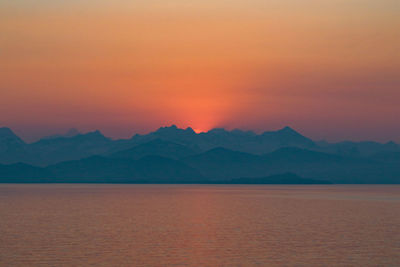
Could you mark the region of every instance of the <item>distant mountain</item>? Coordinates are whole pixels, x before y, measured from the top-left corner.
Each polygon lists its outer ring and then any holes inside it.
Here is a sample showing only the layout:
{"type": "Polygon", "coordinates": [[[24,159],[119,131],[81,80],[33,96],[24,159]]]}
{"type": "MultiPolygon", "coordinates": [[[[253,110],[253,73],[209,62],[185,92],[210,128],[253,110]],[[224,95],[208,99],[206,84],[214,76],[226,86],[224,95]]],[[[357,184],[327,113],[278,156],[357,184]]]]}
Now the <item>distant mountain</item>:
{"type": "Polygon", "coordinates": [[[222,147],[218,147],[210,150],[193,156],[189,158],[186,158],[185,161],[202,162],[218,162],[220,163],[225,161],[226,162],[251,162],[255,161],[260,158],[258,155],[255,155],[243,152],[237,151],[233,151],[222,147]]]}
{"type": "Polygon", "coordinates": [[[303,164],[306,163],[327,162],[340,162],[346,159],[350,159],[339,155],[332,154],[310,150],[300,148],[296,147],[285,147],[269,153],[262,155],[263,160],[270,163],[275,162],[280,162],[284,161],[290,163],[290,162],[295,163],[299,163],[303,164]]]}
{"type": "Polygon", "coordinates": [[[293,177],[283,179],[271,178],[266,179],[262,178],[278,175],[289,172],[322,183],[382,183],[400,183],[400,165],[396,163],[370,159],[352,158],[296,148],[284,148],[261,156],[220,148],[216,148],[209,151],[178,160],[157,156],[145,156],[137,160],[126,158],[110,158],[98,156],[93,156],[83,159],[63,162],[43,168],[34,167],[26,164],[0,165],[0,181],[5,182],[19,181],[32,182],[36,180],[43,182],[102,182],[125,183],[252,183],[314,183],[313,181],[297,180],[293,177]]]}
{"type": "Polygon", "coordinates": [[[225,180],[236,179],[242,177],[262,177],[279,174],[283,172],[290,172],[295,173],[304,177],[327,180],[336,183],[400,183],[400,165],[395,165],[366,158],[354,158],[298,148],[287,147],[279,149],[273,152],[262,155],[254,155],[220,148],[211,150],[200,154],[189,157],[183,159],[184,162],[202,172],[204,176],[209,177],[214,180],[225,180]]]}
{"type": "Polygon", "coordinates": [[[160,157],[146,157],[138,161],[134,161],[126,159],[109,159],[97,156],[94,156],[89,158],[77,161],[71,161],[58,164],[44,168],[36,167],[21,163],[9,165],[0,165],[0,183],[190,183],[195,183],[244,184],[329,184],[329,181],[303,178],[297,175],[290,173],[261,177],[240,178],[223,181],[213,181],[207,178],[202,177],[197,171],[176,161],[160,157]]]}
{"type": "Polygon", "coordinates": [[[229,180],[233,178],[237,178],[247,176],[265,176],[266,172],[263,164],[262,159],[259,155],[255,155],[243,152],[235,151],[220,147],[218,147],[202,153],[181,159],[187,164],[201,171],[204,176],[209,177],[214,180],[229,180]]]}
{"type": "Polygon", "coordinates": [[[197,181],[203,179],[203,177],[199,171],[179,161],[174,160],[167,158],[156,156],[147,156],[142,158],[136,162],[137,169],[143,173],[143,174],[147,174],[151,182],[173,183],[186,182],[192,182],[197,181]]]}
{"type": "Polygon", "coordinates": [[[5,183],[29,183],[46,182],[48,181],[49,173],[44,169],[39,167],[35,167],[27,164],[19,163],[14,164],[6,165],[0,164],[0,182],[5,183]]]}
{"type": "Polygon", "coordinates": [[[311,148],[315,146],[314,142],[310,139],[303,136],[289,127],[286,127],[277,131],[265,132],[260,135],[255,134],[254,132],[237,130],[229,131],[219,128],[213,129],[207,132],[197,134],[190,128],[184,129],[180,129],[173,125],[169,127],[163,127],[154,132],[144,135],[136,135],[131,138],[133,143],[140,143],[147,142],[154,139],[161,139],[185,145],[195,150],[200,150],[204,151],[218,147],[223,147],[228,149],[251,153],[260,154],[270,152],[278,148],[291,145],[306,148],[311,148]]]}
{"type": "MultiPolygon", "coordinates": [[[[299,171],[303,171],[305,167],[313,169],[322,165],[326,165],[349,164],[349,162],[358,161],[349,158],[345,158],[341,156],[309,150],[293,147],[285,147],[263,155],[257,155],[221,148],[212,149],[206,152],[182,159],[184,162],[202,171],[203,175],[209,177],[213,177],[217,179],[227,179],[243,177],[261,177],[278,174],[285,170],[290,170],[294,172],[299,171]]],[[[313,177],[318,176],[312,172],[305,173],[313,177]]]]}
{"type": "Polygon", "coordinates": [[[148,142],[157,139],[173,142],[173,143],[182,144],[192,148],[199,149],[195,146],[197,145],[197,134],[190,127],[186,129],[181,129],[174,125],[168,127],[162,127],[155,131],[145,135],[136,134],[131,138],[131,142],[135,144],[147,143],[148,142]]]}
{"type": "Polygon", "coordinates": [[[291,128],[289,127],[284,127],[283,129],[276,131],[264,132],[261,136],[264,143],[269,143],[275,149],[283,147],[294,146],[304,148],[312,148],[316,147],[315,142],[310,139],[300,134],[291,128]]]}
{"type": "Polygon", "coordinates": [[[376,142],[369,141],[359,142],[354,142],[348,141],[336,143],[330,143],[322,141],[323,142],[317,142],[317,150],[341,155],[346,156],[365,157],[373,155],[377,153],[384,152],[389,152],[400,151],[400,146],[394,142],[390,142],[383,144],[376,142]]]}
{"type": "Polygon", "coordinates": [[[0,151],[3,151],[10,148],[10,147],[17,146],[25,145],[25,142],[20,138],[9,128],[5,127],[1,127],[0,130],[0,151]]]}
{"type": "Polygon", "coordinates": [[[289,172],[293,172],[301,176],[306,177],[322,179],[331,181],[335,183],[400,183],[400,166],[395,166],[386,162],[381,162],[368,158],[353,157],[337,155],[314,151],[305,150],[297,148],[283,148],[263,156],[269,167],[269,173],[280,173],[283,169],[289,172]]]}
{"type": "Polygon", "coordinates": [[[12,163],[20,161],[26,159],[27,155],[27,146],[25,142],[14,133],[11,129],[4,127],[0,128],[0,163],[12,163]]]}
{"type": "MultiPolygon", "coordinates": [[[[72,129],[65,134],[49,136],[31,144],[26,144],[14,135],[15,140],[20,140],[20,148],[14,147],[10,150],[3,149],[3,158],[0,154],[0,163],[11,163],[22,162],[39,166],[44,166],[68,160],[76,160],[95,155],[113,155],[113,157],[125,157],[136,159],[146,155],[159,155],[177,159],[219,147],[248,153],[261,154],[273,151],[283,146],[292,145],[304,148],[315,148],[313,141],[305,137],[288,127],[276,131],[268,132],[258,135],[253,132],[237,130],[228,131],[224,129],[213,129],[205,133],[196,134],[192,128],[181,129],[173,125],[169,127],[162,127],[155,131],[145,135],[135,135],[130,139],[112,140],[105,137],[98,131],[82,134],[76,129],[72,129]]],[[[10,141],[6,145],[11,146],[10,141]]]]}
{"type": "Polygon", "coordinates": [[[36,156],[24,161],[26,163],[42,166],[53,164],[64,161],[80,159],[94,155],[98,155],[106,153],[109,150],[113,143],[111,139],[107,138],[99,131],[95,131],[84,134],[80,134],[69,138],[65,137],[47,139],[43,139],[29,145],[29,151],[36,156]]]}
{"type": "Polygon", "coordinates": [[[369,157],[371,159],[375,161],[377,161],[385,163],[395,163],[400,164],[400,152],[392,151],[388,151],[390,152],[380,152],[373,155],[369,157]]]}
{"type": "Polygon", "coordinates": [[[139,160],[121,159],[114,159],[97,156],[93,156],[85,159],[72,161],[68,161],[42,168],[20,163],[9,165],[0,165],[0,182],[33,182],[68,183],[72,182],[77,183],[191,183],[204,180],[203,176],[196,170],[178,161],[157,156],[147,156],[139,160]]]}
{"type": "Polygon", "coordinates": [[[45,138],[28,145],[8,128],[0,128],[0,171],[9,178],[22,177],[29,179],[49,179],[49,181],[61,181],[92,182],[96,181],[131,182],[167,182],[176,183],[183,181],[192,183],[196,181],[208,181],[214,183],[227,182],[244,177],[267,177],[289,172],[309,179],[329,181],[335,183],[400,183],[400,146],[392,141],[384,144],[373,142],[343,142],[337,143],[315,142],[289,127],[259,134],[249,131],[234,130],[230,131],[218,128],[197,135],[191,128],[181,129],[174,126],[164,127],[145,135],[136,135],[129,139],[111,140],[98,131],[81,134],[71,131],[64,136],[45,138]]]}
{"type": "Polygon", "coordinates": [[[177,159],[185,157],[196,154],[195,150],[191,149],[187,146],[168,141],[160,139],[155,139],[146,143],[140,144],[129,149],[116,152],[109,156],[115,158],[120,158],[139,159],[143,157],[153,155],[177,159]]]}

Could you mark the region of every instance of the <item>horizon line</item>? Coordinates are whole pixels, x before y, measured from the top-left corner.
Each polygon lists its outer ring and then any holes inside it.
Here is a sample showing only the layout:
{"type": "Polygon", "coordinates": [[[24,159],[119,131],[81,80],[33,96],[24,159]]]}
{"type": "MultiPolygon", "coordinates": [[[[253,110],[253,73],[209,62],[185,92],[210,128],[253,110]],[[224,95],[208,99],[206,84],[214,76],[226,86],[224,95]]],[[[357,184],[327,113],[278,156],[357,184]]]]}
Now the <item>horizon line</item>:
{"type": "Polygon", "coordinates": [[[394,140],[384,141],[366,140],[354,141],[346,139],[339,141],[328,141],[324,139],[317,140],[306,136],[301,133],[293,128],[289,126],[285,126],[277,129],[278,130],[266,130],[259,133],[253,130],[245,130],[238,128],[234,128],[230,130],[223,127],[218,127],[212,128],[206,131],[198,131],[190,126],[186,127],[187,128],[177,126],[176,124],[169,124],[171,125],[162,126],[155,129],[142,134],[138,133],[134,133],[129,136],[131,137],[123,138],[115,138],[108,136],[104,135],[100,129],[90,130],[85,132],[81,132],[77,127],[72,127],[67,130],[63,133],[59,133],[47,135],[42,136],[33,141],[29,142],[23,138],[16,134],[12,128],[7,126],[1,126],[0,129],[7,129],[11,131],[14,135],[21,139],[24,143],[29,144],[35,143],[41,140],[56,138],[72,138],[79,135],[84,135],[96,133],[100,134],[111,141],[126,140],[132,139],[136,136],[141,136],[150,134],[165,129],[173,128],[178,130],[187,131],[191,131],[196,135],[207,134],[213,131],[217,130],[221,130],[232,133],[232,132],[239,131],[245,133],[250,133],[255,135],[260,136],[266,133],[278,132],[286,130],[292,131],[298,134],[315,142],[325,142],[331,144],[350,142],[358,143],[369,142],[383,144],[389,144],[391,143],[400,144],[394,140]],[[66,134],[72,130],[76,130],[78,133],[72,136],[62,136],[66,134]]]}

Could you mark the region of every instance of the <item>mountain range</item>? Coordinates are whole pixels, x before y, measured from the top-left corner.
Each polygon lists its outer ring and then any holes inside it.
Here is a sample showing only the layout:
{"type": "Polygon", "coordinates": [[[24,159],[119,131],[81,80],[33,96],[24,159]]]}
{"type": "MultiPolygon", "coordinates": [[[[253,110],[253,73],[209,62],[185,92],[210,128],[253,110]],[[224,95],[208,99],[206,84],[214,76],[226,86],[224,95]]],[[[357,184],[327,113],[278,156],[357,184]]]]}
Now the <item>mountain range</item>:
{"type": "Polygon", "coordinates": [[[36,142],[26,143],[9,128],[0,128],[0,182],[89,182],[142,183],[278,183],[366,183],[380,184],[385,183],[400,183],[400,145],[393,142],[384,143],[372,142],[349,142],[331,143],[311,140],[289,127],[259,134],[250,131],[214,129],[204,133],[195,133],[192,128],[182,129],[172,125],[144,135],[137,134],[128,139],[113,140],[104,136],[99,130],[83,134],[74,129],[65,134],[46,137],[36,142]]]}

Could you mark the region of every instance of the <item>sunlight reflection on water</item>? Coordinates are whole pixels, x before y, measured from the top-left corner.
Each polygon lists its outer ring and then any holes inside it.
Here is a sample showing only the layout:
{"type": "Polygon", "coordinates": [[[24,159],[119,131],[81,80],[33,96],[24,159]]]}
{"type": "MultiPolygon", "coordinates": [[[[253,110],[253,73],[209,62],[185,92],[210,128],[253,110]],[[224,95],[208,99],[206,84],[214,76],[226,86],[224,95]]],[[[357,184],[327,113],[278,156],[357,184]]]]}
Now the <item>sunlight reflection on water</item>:
{"type": "Polygon", "coordinates": [[[400,266],[400,186],[243,186],[171,185],[20,185],[2,184],[0,188],[0,266],[79,266],[86,265],[121,266],[275,266],[285,265],[308,266],[346,265],[369,266],[400,266]]]}

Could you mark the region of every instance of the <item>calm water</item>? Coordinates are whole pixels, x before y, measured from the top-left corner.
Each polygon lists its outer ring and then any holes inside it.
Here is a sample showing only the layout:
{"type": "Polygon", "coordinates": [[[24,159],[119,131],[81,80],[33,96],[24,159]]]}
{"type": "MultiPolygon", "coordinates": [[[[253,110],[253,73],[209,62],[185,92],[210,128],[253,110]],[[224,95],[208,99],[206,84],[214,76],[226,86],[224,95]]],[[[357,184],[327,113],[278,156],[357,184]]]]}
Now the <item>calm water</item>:
{"type": "Polygon", "coordinates": [[[18,185],[2,184],[0,188],[0,266],[225,266],[372,266],[400,266],[400,186],[186,186],[152,185],[18,185]]]}

